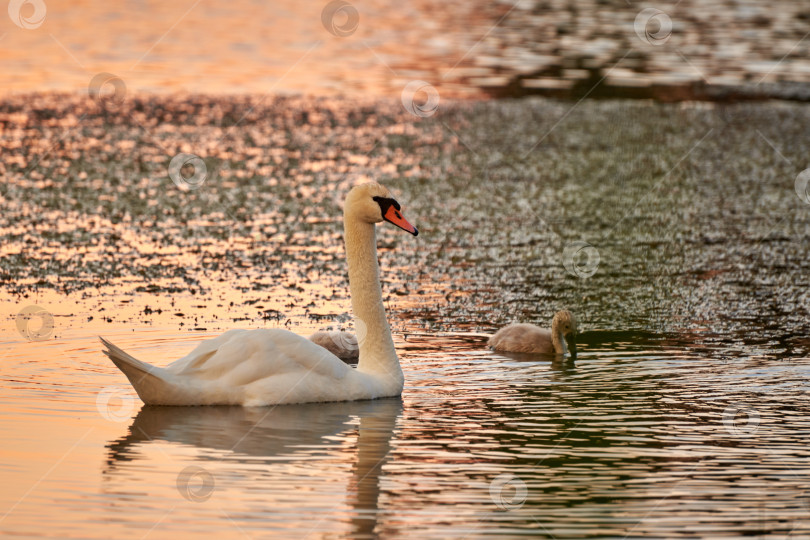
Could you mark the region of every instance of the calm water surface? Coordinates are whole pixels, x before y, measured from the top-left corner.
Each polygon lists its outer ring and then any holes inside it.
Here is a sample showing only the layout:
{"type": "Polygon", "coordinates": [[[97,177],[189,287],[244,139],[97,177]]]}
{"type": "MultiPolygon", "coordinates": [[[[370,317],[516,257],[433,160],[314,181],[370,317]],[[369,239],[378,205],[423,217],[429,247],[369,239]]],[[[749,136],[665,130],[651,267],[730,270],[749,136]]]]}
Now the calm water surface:
{"type": "MultiPolygon", "coordinates": [[[[399,96],[404,86],[413,79],[431,80],[445,96],[481,96],[481,90],[469,79],[489,77],[496,71],[493,67],[474,66],[469,54],[511,8],[478,0],[474,2],[427,0],[407,3],[371,0],[338,12],[324,23],[322,13],[329,2],[318,0],[280,0],[269,4],[252,0],[235,0],[226,4],[191,3],[187,5],[146,0],[130,0],[113,4],[97,0],[48,0],[42,25],[28,30],[15,26],[4,10],[0,25],[0,64],[7,75],[0,85],[1,92],[62,91],[86,91],[96,73],[110,73],[122,79],[129,91],[252,94],[290,93],[399,96]],[[327,30],[333,21],[338,28],[334,34],[327,30]]],[[[31,3],[23,15],[34,15],[31,3]]]]}
{"type": "Polygon", "coordinates": [[[801,105],[658,106],[647,103],[564,103],[533,101],[447,105],[434,118],[413,120],[398,103],[276,98],[257,101],[203,97],[134,100],[112,115],[76,97],[42,96],[1,103],[3,167],[0,261],[2,320],[0,331],[0,532],[15,536],[158,538],[198,535],[230,537],[467,537],[625,538],[728,537],[810,538],[809,262],[810,207],[795,191],[794,180],[805,166],[810,110],[801,105]],[[197,341],[233,327],[286,327],[304,335],[318,328],[350,326],[338,200],[348,187],[371,177],[393,188],[421,235],[414,239],[388,227],[378,233],[385,297],[407,381],[401,400],[265,408],[142,408],[122,374],[101,354],[96,335],[104,335],[145,361],[163,365],[187,353],[197,341]],[[545,324],[561,306],[577,312],[583,332],[577,363],[493,355],[479,337],[514,319],[545,324]],[[200,154],[210,174],[199,190],[179,189],[167,176],[168,162],[178,151],[200,154]],[[16,329],[17,313],[36,304],[53,316],[54,328],[45,341],[27,340],[16,329]],[[567,245],[584,239],[601,255],[598,267],[567,261],[567,245]]]}
{"type": "MultiPolygon", "coordinates": [[[[177,535],[336,537],[402,536],[465,537],[529,535],[547,538],[745,536],[805,538],[810,534],[810,508],[807,439],[810,429],[806,382],[810,371],[810,359],[781,362],[715,358],[663,337],[588,334],[577,362],[511,359],[487,351],[479,340],[413,336],[398,341],[408,383],[401,399],[247,409],[236,407],[184,408],[142,407],[122,377],[100,354],[92,336],[76,331],[54,342],[22,343],[9,337],[5,344],[0,431],[3,442],[2,530],[13,535],[155,538],[177,535]]],[[[192,346],[190,337],[172,332],[107,333],[140,358],[157,362],[180,354],[192,346]]]]}

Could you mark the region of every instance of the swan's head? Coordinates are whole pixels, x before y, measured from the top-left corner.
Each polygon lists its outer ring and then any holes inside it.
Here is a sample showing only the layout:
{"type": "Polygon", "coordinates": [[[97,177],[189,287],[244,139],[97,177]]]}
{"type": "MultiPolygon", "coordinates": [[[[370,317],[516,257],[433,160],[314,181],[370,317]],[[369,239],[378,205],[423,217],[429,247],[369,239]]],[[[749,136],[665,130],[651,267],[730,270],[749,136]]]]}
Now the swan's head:
{"type": "Polygon", "coordinates": [[[418,232],[417,228],[408,222],[402,214],[400,205],[392,196],[388,189],[377,183],[372,182],[359,185],[352,188],[347,197],[344,208],[344,214],[348,217],[375,224],[383,221],[387,221],[416,236],[418,232]]]}
{"type": "Polygon", "coordinates": [[[552,332],[559,332],[565,340],[569,351],[572,357],[576,357],[577,353],[577,344],[576,342],[578,330],[576,317],[568,310],[562,310],[556,313],[552,321],[552,332]]]}

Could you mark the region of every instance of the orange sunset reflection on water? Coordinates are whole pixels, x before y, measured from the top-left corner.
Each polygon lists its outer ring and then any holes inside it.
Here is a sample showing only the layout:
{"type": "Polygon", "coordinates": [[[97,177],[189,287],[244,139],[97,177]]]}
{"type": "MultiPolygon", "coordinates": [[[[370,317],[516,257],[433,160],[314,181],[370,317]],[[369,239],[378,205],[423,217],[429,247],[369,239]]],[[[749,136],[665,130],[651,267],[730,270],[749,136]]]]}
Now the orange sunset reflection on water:
{"type": "Polygon", "coordinates": [[[753,536],[765,531],[810,538],[806,498],[808,409],[806,205],[794,193],[795,168],[808,144],[808,112],[798,105],[721,107],[604,101],[454,100],[479,95],[464,78],[487,75],[465,55],[509,9],[530,11],[525,3],[457,2],[355,2],[361,22],[351,36],[339,37],[323,27],[324,2],[116,3],[45,1],[47,15],[40,27],[26,30],[4,19],[0,31],[0,65],[8,75],[0,88],[0,286],[0,534],[16,537],[176,538],[189,536],[311,538],[589,537],[753,536]],[[343,242],[342,199],[352,186],[372,180],[386,184],[420,234],[415,238],[385,223],[376,230],[383,297],[406,382],[401,399],[270,407],[144,407],[121,372],[101,352],[98,336],[107,337],[137,358],[162,367],[183,356],[201,341],[233,328],[286,328],[298,334],[353,327],[343,242]],[[492,352],[486,334],[514,320],[546,324],[561,306],[573,309],[582,322],[579,358],[513,357],[492,352]],[[415,78],[433,82],[443,99],[436,115],[421,115],[400,100],[403,87],[415,78]],[[571,271],[565,247],[581,239],[591,241],[602,262],[586,278],[571,271]],[[88,95],[88,82],[99,73],[115,74],[128,89],[119,96],[88,95]],[[734,191],[711,178],[734,178],[734,191]]]}
{"type": "Polygon", "coordinates": [[[468,52],[496,17],[509,9],[486,3],[430,0],[410,3],[395,3],[376,1],[357,3],[359,22],[353,23],[344,11],[335,12],[334,21],[339,29],[351,24],[349,35],[330,33],[321,16],[327,2],[286,0],[272,3],[238,1],[221,4],[187,5],[169,2],[123,2],[47,0],[45,21],[35,29],[18,28],[5,19],[0,28],[0,63],[7,74],[1,88],[11,92],[36,90],[85,91],[93,75],[104,72],[120,77],[132,92],[259,93],[349,94],[354,95],[399,96],[403,86],[412,79],[430,80],[446,97],[477,96],[480,92],[460,81],[468,52]]]}

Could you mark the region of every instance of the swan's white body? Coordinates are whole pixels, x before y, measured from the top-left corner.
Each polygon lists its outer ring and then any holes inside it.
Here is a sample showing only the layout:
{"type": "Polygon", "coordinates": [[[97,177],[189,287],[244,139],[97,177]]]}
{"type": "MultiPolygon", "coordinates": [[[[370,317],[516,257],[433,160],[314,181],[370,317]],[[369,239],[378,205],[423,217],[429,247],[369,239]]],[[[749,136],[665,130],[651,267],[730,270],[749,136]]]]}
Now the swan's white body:
{"type": "Polygon", "coordinates": [[[348,195],[344,209],[344,227],[352,305],[355,317],[365,324],[367,333],[359,348],[359,363],[355,370],[329,351],[306,338],[282,329],[230,330],[221,336],[202,342],[188,355],[162,369],[137,360],[109,342],[102,339],[107,348],[105,352],[127,377],[143,401],[155,405],[242,405],[247,406],[369,399],[401,395],[404,379],[383,307],[377,260],[375,224],[385,219],[417,235],[417,230],[401,217],[398,206],[383,186],[372,183],[355,187],[348,195]],[[385,211],[392,204],[396,205],[396,218],[389,216],[385,211]]]}

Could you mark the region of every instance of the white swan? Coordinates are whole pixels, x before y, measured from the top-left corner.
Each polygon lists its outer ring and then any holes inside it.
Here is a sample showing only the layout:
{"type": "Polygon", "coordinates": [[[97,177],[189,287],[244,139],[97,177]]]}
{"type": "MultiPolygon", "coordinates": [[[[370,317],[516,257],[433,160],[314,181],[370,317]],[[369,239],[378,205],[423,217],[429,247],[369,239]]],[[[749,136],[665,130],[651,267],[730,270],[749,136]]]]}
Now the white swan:
{"type": "Polygon", "coordinates": [[[552,320],[551,330],[545,329],[532,324],[519,323],[509,325],[501,329],[488,339],[488,343],[494,350],[498,351],[520,353],[564,354],[570,353],[572,357],[576,357],[577,351],[576,345],[577,329],[577,320],[569,310],[563,310],[556,313],[552,320]]]}
{"type": "Polygon", "coordinates": [[[281,329],[233,330],[201,343],[188,355],[162,368],[139,361],[102,338],[106,354],[127,377],[145,404],[166,405],[233,405],[256,406],[276,404],[358,400],[401,395],[404,379],[383,306],[376,249],[376,222],[388,221],[416,236],[419,231],[400,214],[400,206],[385,187],[374,182],[353,187],[347,196],[344,208],[344,233],[349,272],[349,283],[354,317],[364,324],[366,334],[359,347],[359,362],[356,370],[308,339],[281,329]]]}

